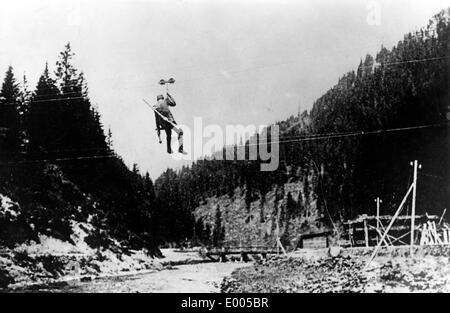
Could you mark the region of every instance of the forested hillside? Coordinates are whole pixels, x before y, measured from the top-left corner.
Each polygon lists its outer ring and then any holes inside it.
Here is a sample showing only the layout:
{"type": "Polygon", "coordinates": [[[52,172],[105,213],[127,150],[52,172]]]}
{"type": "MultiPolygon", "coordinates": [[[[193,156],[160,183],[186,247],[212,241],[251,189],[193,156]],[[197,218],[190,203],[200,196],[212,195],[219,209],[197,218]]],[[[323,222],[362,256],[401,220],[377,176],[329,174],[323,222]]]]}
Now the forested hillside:
{"type": "Polygon", "coordinates": [[[93,246],[108,246],[113,238],[130,247],[153,249],[157,243],[189,241],[218,245],[224,241],[272,241],[276,230],[287,243],[303,232],[333,227],[359,214],[374,214],[374,197],[383,198],[382,214],[390,214],[400,202],[412,177],[409,162],[416,159],[422,164],[418,185],[418,213],[439,213],[450,204],[450,144],[448,131],[450,95],[450,15],[448,9],[433,17],[427,26],[416,32],[407,34],[392,50],[382,46],[376,56],[367,55],[355,66],[355,70],[344,74],[335,85],[313,103],[312,109],[277,123],[280,128],[280,166],[275,172],[260,172],[260,161],[230,161],[198,160],[191,166],[176,170],[168,169],[153,183],[147,173],[140,173],[137,165],[130,171],[114,150],[110,131],[106,133],[97,111],[90,102],[87,85],[83,75],[73,65],[73,53],[69,44],[62,51],[54,68],[43,64],[43,72],[35,88],[29,88],[26,77],[16,78],[12,66],[7,69],[0,91],[0,194],[14,200],[14,208],[0,212],[0,244],[6,246],[37,239],[41,233],[70,242],[73,221],[88,222],[96,227],[87,240],[93,246]]]}
{"type": "Polygon", "coordinates": [[[38,235],[42,234],[70,242],[73,222],[87,222],[95,227],[86,240],[93,247],[109,247],[112,239],[120,241],[122,247],[145,248],[152,250],[157,246],[151,234],[151,215],[155,198],[153,184],[148,173],[142,175],[136,166],[130,171],[113,149],[110,130],[106,136],[98,113],[89,100],[88,89],[83,74],[74,67],[72,60],[74,55],[68,43],[60,54],[54,70],[46,63],[35,89],[30,89],[26,77],[16,78],[12,67],[8,68],[0,92],[0,193],[14,201],[14,208],[0,212],[0,245],[11,247],[32,239],[38,242],[38,235]]]}
{"type": "Polygon", "coordinates": [[[427,26],[416,32],[407,34],[392,50],[382,46],[376,56],[366,55],[353,71],[344,74],[334,86],[314,102],[312,109],[280,123],[280,166],[276,172],[260,172],[258,161],[226,161],[200,160],[178,171],[168,170],[155,181],[159,213],[156,217],[159,236],[170,242],[193,238],[204,243],[217,243],[217,238],[236,243],[234,238],[255,237],[261,238],[274,233],[275,218],[280,221],[283,233],[306,231],[311,228],[310,211],[315,213],[315,227],[323,229],[363,213],[374,214],[374,198],[378,196],[383,199],[382,214],[392,214],[404,195],[412,177],[411,161],[417,159],[422,165],[419,175],[418,186],[417,213],[440,213],[450,204],[450,141],[448,125],[450,114],[450,10],[445,10],[433,17],[427,26]],[[273,222],[267,225],[267,219],[273,222]]]}

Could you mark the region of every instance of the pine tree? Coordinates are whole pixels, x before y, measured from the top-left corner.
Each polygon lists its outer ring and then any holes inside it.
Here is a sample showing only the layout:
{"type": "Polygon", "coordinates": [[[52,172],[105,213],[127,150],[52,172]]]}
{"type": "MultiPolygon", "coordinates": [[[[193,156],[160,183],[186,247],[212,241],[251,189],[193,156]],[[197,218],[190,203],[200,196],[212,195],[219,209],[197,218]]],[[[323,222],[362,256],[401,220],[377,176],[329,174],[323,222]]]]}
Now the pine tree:
{"type": "Polygon", "coordinates": [[[19,155],[23,141],[23,135],[21,131],[20,100],[20,91],[19,86],[14,76],[12,66],[9,66],[4,79],[0,94],[0,148],[1,154],[0,158],[11,160],[20,158],[19,155]]]}
{"type": "MultiPolygon", "coordinates": [[[[19,104],[20,102],[19,113],[23,119],[27,114],[32,96],[32,93],[29,88],[28,80],[25,74],[24,73],[20,87],[19,104]]],[[[22,119],[22,123],[24,122],[22,119]]]]}
{"type": "Polygon", "coordinates": [[[57,84],[61,93],[62,101],[62,107],[61,118],[63,127],[60,131],[61,137],[61,148],[69,152],[65,155],[73,157],[78,156],[101,155],[109,153],[103,128],[100,121],[100,117],[96,109],[92,106],[88,97],[88,89],[83,72],[79,73],[72,63],[72,60],[75,55],[71,49],[70,42],[60,54],[56,66],[55,76],[57,84]]]}
{"type": "Polygon", "coordinates": [[[70,96],[73,92],[73,94],[78,96],[80,91],[80,79],[83,79],[76,73],[78,72],[74,67],[71,62],[76,53],[72,52],[70,43],[67,43],[64,50],[60,53],[58,61],[56,63],[57,68],[55,74],[57,78],[58,86],[61,91],[63,95],[70,96]]]}
{"type": "Polygon", "coordinates": [[[32,95],[25,120],[26,129],[28,133],[29,141],[29,155],[31,159],[42,158],[48,158],[56,154],[56,150],[60,149],[61,143],[61,130],[63,126],[61,118],[62,112],[59,89],[57,88],[55,80],[51,78],[49,73],[48,64],[46,63],[43,73],[40,77],[35,91],[32,95]],[[53,151],[52,155],[48,154],[53,151]]]}

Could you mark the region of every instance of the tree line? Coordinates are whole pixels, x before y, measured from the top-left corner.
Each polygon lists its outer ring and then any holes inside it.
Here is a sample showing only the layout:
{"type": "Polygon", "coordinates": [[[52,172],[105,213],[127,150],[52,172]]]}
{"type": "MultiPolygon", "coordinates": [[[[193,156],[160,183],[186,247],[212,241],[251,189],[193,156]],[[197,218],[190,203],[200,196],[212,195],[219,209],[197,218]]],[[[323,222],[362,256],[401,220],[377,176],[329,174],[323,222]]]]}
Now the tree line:
{"type": "Polygon", "coordinates": [[[92,222],[99,230],[89,239],[94,246],[106,246],[112,243],[110,238],[118,239],[125,246],[155,248],[152,219],[155,202],[153,183],[148,173],[141,173],[136,165],[130,170],[113,150],[111,129],[106,135],[98,112],[90,101],[87,84],[83,74],[73,64],[73,53],[69,42],[60,54],[53,70],[46,64],[34,90],[30,89],[27,78],[17,79],[11,66],[7,69],[0,92],[0,192],[20,202],[21,214],[16,218],[0,217],[0,223],[4,226],[0,234],[0,242],[9,246],[30,239],[37,239],[37,234],[45,234],[70,241],[72,221],[92,222]]]}
{"type": "Polygon", "coordinates": [[[417,205],[419,214],[429,213],[440,214],[450,204],[450,142],[448,124],[450,117],[450,9],[441,12],[433,17],[425,28],[407,34],[391,49],[382,46],[375,57],[368,55],[360,61],[355,70],[344,74],[335,85],[313,103],[312,109],[277,123],[280,128],[280,167],[274,172],[259,172],[259,161],[237,161],[199,160],[189,167],[183,167],[180,171],[167,170],[154,182],[158,200],[165,204],[164,223],[160,223],[165,237],[174,240],[181,240],[186,237],[211,242],[214,232],[214,225],[206,225],[201,221],[193,219],[192,213],[198,205],[210,197],[228,194],[232,196],[237,186],[242,188],[247,205],[257,199],[262,199],[269,190],[288,182],[301,182],[304,187],[303,195],[314,195],[300,200],[296,203],[297,209],[283,208],[291,213],[282,215],[287,219],[299,214],[314,201],[320,213],[322,223],[329,226],[363,214],[373,215],[375,211],[374,199],[380,196],[383,200],[382,214],[392,214],[403,197],[412,179],[412,168],[409,162],[416,159],[423,165],[419,175],[417,205]],[[350,136],[331,136],[313,140],[301,140],[301,138],[327,134],[388,130],[425,125],[435,125],[424,128],[381,132],[373,134],[350,136]]]}
{"type": "Polygon", "coordinates": [[[382,46],[375,57],[368,55],[351,71],[343,75],[333,87],[313,103],[312,109],[276,123],[280,128],[280,166],[275,172],[261,172],[259,161],[201,160],[177,170],[168,169],[153,183],[148,173],[141,173],[136,165],[130,170],[114,151],[110,130],[106,135],[98,112],[90,102],[87,85],[83,75],[73,65],[73,53],[69,43],[61,53],[53,70],[46,64],[34,91],[29,88],[26,77],[17,80],[10,66],[6,72],[0,93],[0,192],[20,201],[22,214],[14,219],[0,216],[0,240],[4,245],[35,238],[39,232],[70,241],[71,221],[91,221],[99,231],[89,239],[93,245],[109,245],[111,236],[132,247],[154,246],[158,243],[190,241],[218,245],[224,236],[226,225],[218,208],[214,208],[214,225],[194,219],[193,211],[210,197],[225,195],[235,196],[238,189],[247,204],[239,210],[248,210],[252,202],[265,196],[271,190],[278,189],[277,199],[284,198],[282,186],[288,182],[302,183],[304,198],[294,201],[290,198],[280,215],[287,221],[302,213],[309,206],[316,206],[324,225],[341,222],[361,214],[374,214],[374,197],[383,198],[382,214],[391,214],[402,198],[412,178],[409,162],[417,158],[423,166],[419,173],[417,213],[439,213],[450,204],[449,160],[450,145],[448,129],[450,94],[450,11],[446,10],[434,16],[426,27],[408,34],[391,49],[382,46]],[[435,124],[427,128],[353,136],[333,136],[304,141],[300,138],[320,135],[393,129],[435,124]],[[283,142],[283,138],[299,138],[283,142]]]}

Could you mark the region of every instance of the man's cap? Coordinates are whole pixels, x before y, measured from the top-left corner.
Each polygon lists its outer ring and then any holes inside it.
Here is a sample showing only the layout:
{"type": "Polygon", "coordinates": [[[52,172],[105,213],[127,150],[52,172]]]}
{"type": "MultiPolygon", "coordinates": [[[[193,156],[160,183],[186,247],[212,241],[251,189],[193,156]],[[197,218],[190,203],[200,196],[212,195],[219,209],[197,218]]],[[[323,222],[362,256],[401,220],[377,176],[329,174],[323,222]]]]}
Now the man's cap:
{"type": "Polygon", "coordinates": [[[157,100],[164,99],[164,96],[162,95],[158,95],[157,98],[157,100]]]}

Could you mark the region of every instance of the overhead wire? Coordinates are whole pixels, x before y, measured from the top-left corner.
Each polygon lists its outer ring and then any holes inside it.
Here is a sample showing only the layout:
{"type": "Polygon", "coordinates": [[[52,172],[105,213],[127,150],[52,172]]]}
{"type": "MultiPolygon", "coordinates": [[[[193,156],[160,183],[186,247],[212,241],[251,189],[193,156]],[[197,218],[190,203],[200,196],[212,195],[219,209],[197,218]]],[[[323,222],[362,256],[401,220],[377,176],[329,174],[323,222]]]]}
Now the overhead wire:
{"type": "MultiPolygon", "coordinates": [[[[15,162],[0,163],[0,165],[11,165],[27,163],[44,162],[60,161],[77,160],[90,159],[109,158],[118,157],[115,155],[102,155],[98,156],[73,157],[65,158],[60,158],[37,160],[27,160],[15,162]]],[[[411,127],[397,128],[382,130],[363,132],[365,131],[352,133],[353,136],[359,135],[376,134],[385,132],[400,131],[404,131],[416,129],[421,129],[429,127],[434,127],[447,125],[449,127],[450,123],[441,124],[434,124],[411,127]]],[[[335,135],[332,133],[327,134],[323,134],[320,137],[316,136],[311,136],[310,138],[304,137],[294,141],[315,140],[319,139],[335,138],[346,137],[346,135],[335,135]]],[[[60,152],[71,151],[86,151],[93,150],[97,151],[102,149],[68,149],[64,150],[57,150],[49,151],[48,153],[60,152]]],[[[279,141],[272,141],[262,143],[278,143],[293,142],[292,140],[286,141],[281,140],[279,141]]],[[[233,146],[244,146],[255,145],[248,143],[247,144],[237,145],[233,146]]],[[[257,143],[261,145],[261,142],[257,143]]]]}
{"type": "MultiPolygon", "coordinates": [[[[181,79],[177,80],[177,84],[183,84],[192,82],[199,81],[209,78],[219,76],[223,76],[225,73],[230,74],[234,74],[252,71],[253,70],[258,70],[288,65],[298,63],[305,60],[301,58],[296,60],[277,63],[273,64],[269,64],[251,67],[245,68],[244,69],[238,68],[234,69],[222,70],[220,72],[203,75],[196,77],[185,79],[181,79]]],[[[446,59],[450,59],[450,56],[444,56],[442,57],[427,58],[421,59],[416,59],[400,61],[384,63],[376,63],[384,66],[389,66],[403,64],[407,64],[423,62],[434,61],[446,59]]],[[[149,86],[148,84],[144,85],[133,84],[128,87],[118,87],[121,89],[131,89],[132,87],[139,88],[148,88],[149,86]]]]}
{"type": "MultiPolygon", "coordinates": [[[[284,62],[273,64],[269,64],[260,66],[250,67],[242,69],[230,69],[221,71],[231,74],[252,71],[250,70],[255,70],[268,68],[286,65],[296,63],[304,59],[284,62]]],[[[450,56],[443,56],[441,57],[436,57],[420,59],[416,59],[406,60],[394,62],[382,63],[383,66],[387,66],[394,65],[415,63],[433,61],[446,59],[450,59],[450,56]]],[[[192,78],[184,80],[177,80],[177,84],[195,81],[219,75],[222,75],[222,73],[215,73],[213,74],[204,75],[197,77],[192,78]]],[[[27,101],[32,103],[37,102],[58,101],[87,98],[83,96],[83,97],[52,98],[48,99],[36,100],[27,101]]],[[[39,95],[41,96],[54,95],[58,95],[62,96],[70,94],[79,94],[82,92],[66,92],[68,93],[49,94],[39,95]]],[[[128,89],[125,87],[120,87],[117,89],[128,89]]],[[[140,87],[148,87],[148,85],[141,85],[140,87]]],[[[1,105],[9,105],[6,103],[0,104],[1,105]]],[[[45,88],[41,90],[46,90],[45,88]]]]}
{"type": "MultiPolygon", "coordinates": [[[[403,131],[433,127],[442,126],[442,123],[440,124],[423,125],[417,126],[407,127],[370,131],[358,131],[339,133],[316,134],[305,136],[287,136],[282,138],[289,140],[270,141],[270,143],[284,143],[304,141],[338,138],[358,136],[391,132],[403,131]]],[[[443,57],[439,57],[420,59],[407,60],[396,62],[386,63],[382,64],[385,66],[411,63],[432,61],[446,59],[450,58],[450,56],[445,56],[443,57]]],[[[27,103],[38,103],[73,100],[80,99],[87,99],[86,95],[77,97],[63,97],[27,101],[27,103]]],[[[235,73],[244,71],[248,71],[253,69],[264,68],[283,65],[296,62],[285,62],[283,63],[269,65],[262,67],[255,67],[233,71],[226,71],[229,73],[235,73]]],[[[53,159],[53,161],[76,160],[82,159],[103,158],[106,156],[92,156],[90,157],[69,158],[53,159]]],[[[17,104],[3,103],[0,106],[9,105],[15,105],[17,104]]],[[[48,160],[36,160],[39,162],[44,162],[48,160]]],[[[255,144],[247,143],[246,146],[255,144]]],[[[34,161],[22,161],[30,163],[34,161]]],[[[196,79],[186,80],[188,81],[192,81],[196,79]]],[[[61,93],[61,96],[66,95],[61,93]]],[[[261,144],[260,142],[256,144],[261,144]]],[[[72,93],[70,92],[66,94],[72,93]]]]}
{"type": "MultiPolygon", "coordinates": [[[[423,125],[407,127],[396,128],[375,130],[373,131],[357,131],[342,133],[335,133],[317,134],[309,136],[289,137],[282,137],[283,139],[286,138],[290,140],[267,141],[262,143],[285,143],[303,141],[319,140],[324,139],[339,138],[359,136],[396,132],[421,129],[436,127],[449,126],[450,122],[445,123],[440,123],[423,125]],[[290,139],[295,138],[297,139],[290,139]]],[[[248,143],[244,146],[251,145],[258,145],[262,142],[258,140],[258,143],[248,143]]]]}
{"type": "Polygon", "coordinates": [[[45,163],[58,162],[69,161],[80,160],[99,159],[114,158],[118,158],[118,156],[116,155],[97,155],[93,156],[71,157],[60,158],[48,159],[30,160],[26,160],[10,162],[6,162],[0,163],[0,165],[5,166],[17,165],[26,164],[45,163]]]}

